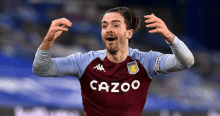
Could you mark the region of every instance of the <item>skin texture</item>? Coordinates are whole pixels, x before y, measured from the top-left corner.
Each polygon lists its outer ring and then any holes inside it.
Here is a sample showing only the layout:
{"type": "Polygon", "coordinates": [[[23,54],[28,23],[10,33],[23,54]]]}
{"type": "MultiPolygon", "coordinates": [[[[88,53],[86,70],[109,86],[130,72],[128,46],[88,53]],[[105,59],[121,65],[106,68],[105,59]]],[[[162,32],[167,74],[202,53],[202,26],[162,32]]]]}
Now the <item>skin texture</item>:
{"type": "Polygon", "coordinates": [[[57,38],[61,35],[63,31],[68,31],[68,27],[72,26],[72,24],[68,19],[64,18],[61,18],[53,21],[52,22],[47,34],[44,39],[41,45],[41,50],[47,50],[51,49],[52,46],[56,38],[57,38]],[[63,26],[60,26],[61,25],[63,26]]]}
{"type": "Polygon", "coordinates": [[[101,33],[102,39],[106,47],[107,51],[107,58],[111,61],[117,63],[119,63],[123,61],[127,58],[128,50],[128,40],[132,37],[133,33],[133,29],[127,30],[126,27],[125,21],[123,17],[120,13],[112,12],[113,13],[108,13],[104,15],[101,24],[102,29],[101,33]],[[117,38],[113,41],[108,41],[106,38],[108,37],[112,37],[117,38]]]}
{"type": "MultiPolygon", "coordinates": [[[[133,29],[127,29],[126,26],[124,17],[119,13],[115,12],[111,12],[105,14],[102,19],[101,24],[102,29],[101,32],[102,39],[106,47],[107,51],[107,58],[111,61],[115,63],[119,63],[124,61],[127,57],[128,51],[128,40],[132,37],[134,32],[133,29]],[[106,38],[111,37],[115,38],[115,40],[114,41],[110,41],[106,38]]],[[[68,31],[68,27],[72,26],[72,22],[65,18],[61,18],[53,21],[52,22],[47,34],[46,35],[41,45],[41,50],[47,50],[51,49],[52,46],[56,38],[57,38],[61,35],[63,31],[68,31]]],[[[158,33],[162,36],[170,43],[172,43],[174,39],[174,34],[170,31],[162,20],[153,14],[144,16],[147,29],[148,28],[156,27],[156,29],[150,30],[149,33],[158,33]]]]}
{"type": "Polygon", "coordinates": [[[146,26],[147,28],[156,27],[156,29],[150,30],[149,33],[158,33],[162,36],[170,43],[172,43],[174,39],[174,34],[170,31],[162,20],[154,15],[155,14],[150,14],[152,15],[145,15],[144,18],[146,18],[145,23],[150,23],[152,24],[147,24],[146,26]]]}

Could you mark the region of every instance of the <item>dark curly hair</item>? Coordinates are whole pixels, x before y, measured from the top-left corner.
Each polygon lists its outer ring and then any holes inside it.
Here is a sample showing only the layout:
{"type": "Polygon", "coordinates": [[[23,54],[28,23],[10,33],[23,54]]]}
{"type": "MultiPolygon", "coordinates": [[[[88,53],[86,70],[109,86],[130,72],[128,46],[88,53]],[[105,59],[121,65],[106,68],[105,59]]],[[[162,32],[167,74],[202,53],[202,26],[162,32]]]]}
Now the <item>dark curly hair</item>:
{"type": "Polygon", "coordinates": [[[113,8],[107,11],[105,14],[108,13],[113,12],[117,12],[119,13],[124,17],[127,30],[128,29],[133,29],[134,31],[138,30],[138,29],[140,26],[140,19],[136,13],[132,10],[126,7],[115,7],[117,8],[113,8]]]}

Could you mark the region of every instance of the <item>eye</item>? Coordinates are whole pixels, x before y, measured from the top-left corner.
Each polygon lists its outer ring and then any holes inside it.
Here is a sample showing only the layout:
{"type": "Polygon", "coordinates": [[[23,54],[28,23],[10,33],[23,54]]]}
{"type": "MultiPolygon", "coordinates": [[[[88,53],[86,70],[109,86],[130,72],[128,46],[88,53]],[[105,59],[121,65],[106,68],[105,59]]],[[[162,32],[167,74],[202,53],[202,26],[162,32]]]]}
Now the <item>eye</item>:
{"type": "Polygon", "coordinates": [[[106,28],[108,26],[106,25],[102,25],[102,28],[106,28]]]}
{"type": "Polygon", "coordinates": [[[118,25],[114,25],[114,27],[120,27],[118,25]]]}

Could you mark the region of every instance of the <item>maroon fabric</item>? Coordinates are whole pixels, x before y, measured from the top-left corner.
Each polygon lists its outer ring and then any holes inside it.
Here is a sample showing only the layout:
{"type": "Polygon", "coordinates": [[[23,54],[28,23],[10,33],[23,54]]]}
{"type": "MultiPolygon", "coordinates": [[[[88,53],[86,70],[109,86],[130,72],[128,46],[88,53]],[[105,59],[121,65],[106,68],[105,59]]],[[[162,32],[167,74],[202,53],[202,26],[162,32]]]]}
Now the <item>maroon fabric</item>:
{"type": "Polygon", "coordinates": [[[143,108],[145,104],[148,90],[151,80],[148,76],[146,71],[140,62],[136,60],[139,70],[136,74],[129,74],[127,64],[134,61],[128,56],[124,62],[116,64],[112,62],[105,57],[104,60],[97,58],[95,59],[89,64],[80,80],[81,87],[82,93],[82,98],[84,107],[85,115],[88,116],[140,116],[142,112],[143,108]],[[104,70],[99,70],[95,68],[98,64],[103,65],[104,70]],[[103,86],[107,88],[99,91],[99,87],[103,86]],[[124,92],[128,87],[131,86],[127,92],[124,92]],[[118,82],[119,86],[114,90],[118,82]],[[140,82],[140,86],[138,88],[138,81],[140,82]],[[122,92],[121,86],[124,88],[122,92]]]}

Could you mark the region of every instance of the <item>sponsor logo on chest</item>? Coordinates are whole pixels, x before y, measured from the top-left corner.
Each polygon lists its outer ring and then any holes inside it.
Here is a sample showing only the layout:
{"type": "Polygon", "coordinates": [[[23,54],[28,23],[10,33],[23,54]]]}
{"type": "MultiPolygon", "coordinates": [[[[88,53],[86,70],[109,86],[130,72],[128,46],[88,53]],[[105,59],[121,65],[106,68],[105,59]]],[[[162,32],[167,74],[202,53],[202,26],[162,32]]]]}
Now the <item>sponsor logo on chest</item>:
{"type": "Polygon", "coordinates": [[[111,92],[116,93],[121,91],[123,92],[127,92],[131,89],[134,89],[135,90],[139,88],[140,86],[140,81],[138,80],[133,80],[131,83],[131,84],[127,82],[122,83],[116,82],[112,82],[108,84],[107,82],[98,82],[97,80],[93,80],[90,82],[90,86],[92,90],[96,90],[100,91],[103,90],[107,92],[111,92]],[[113,86],[111,89],[110,86],[113,86]]]}

